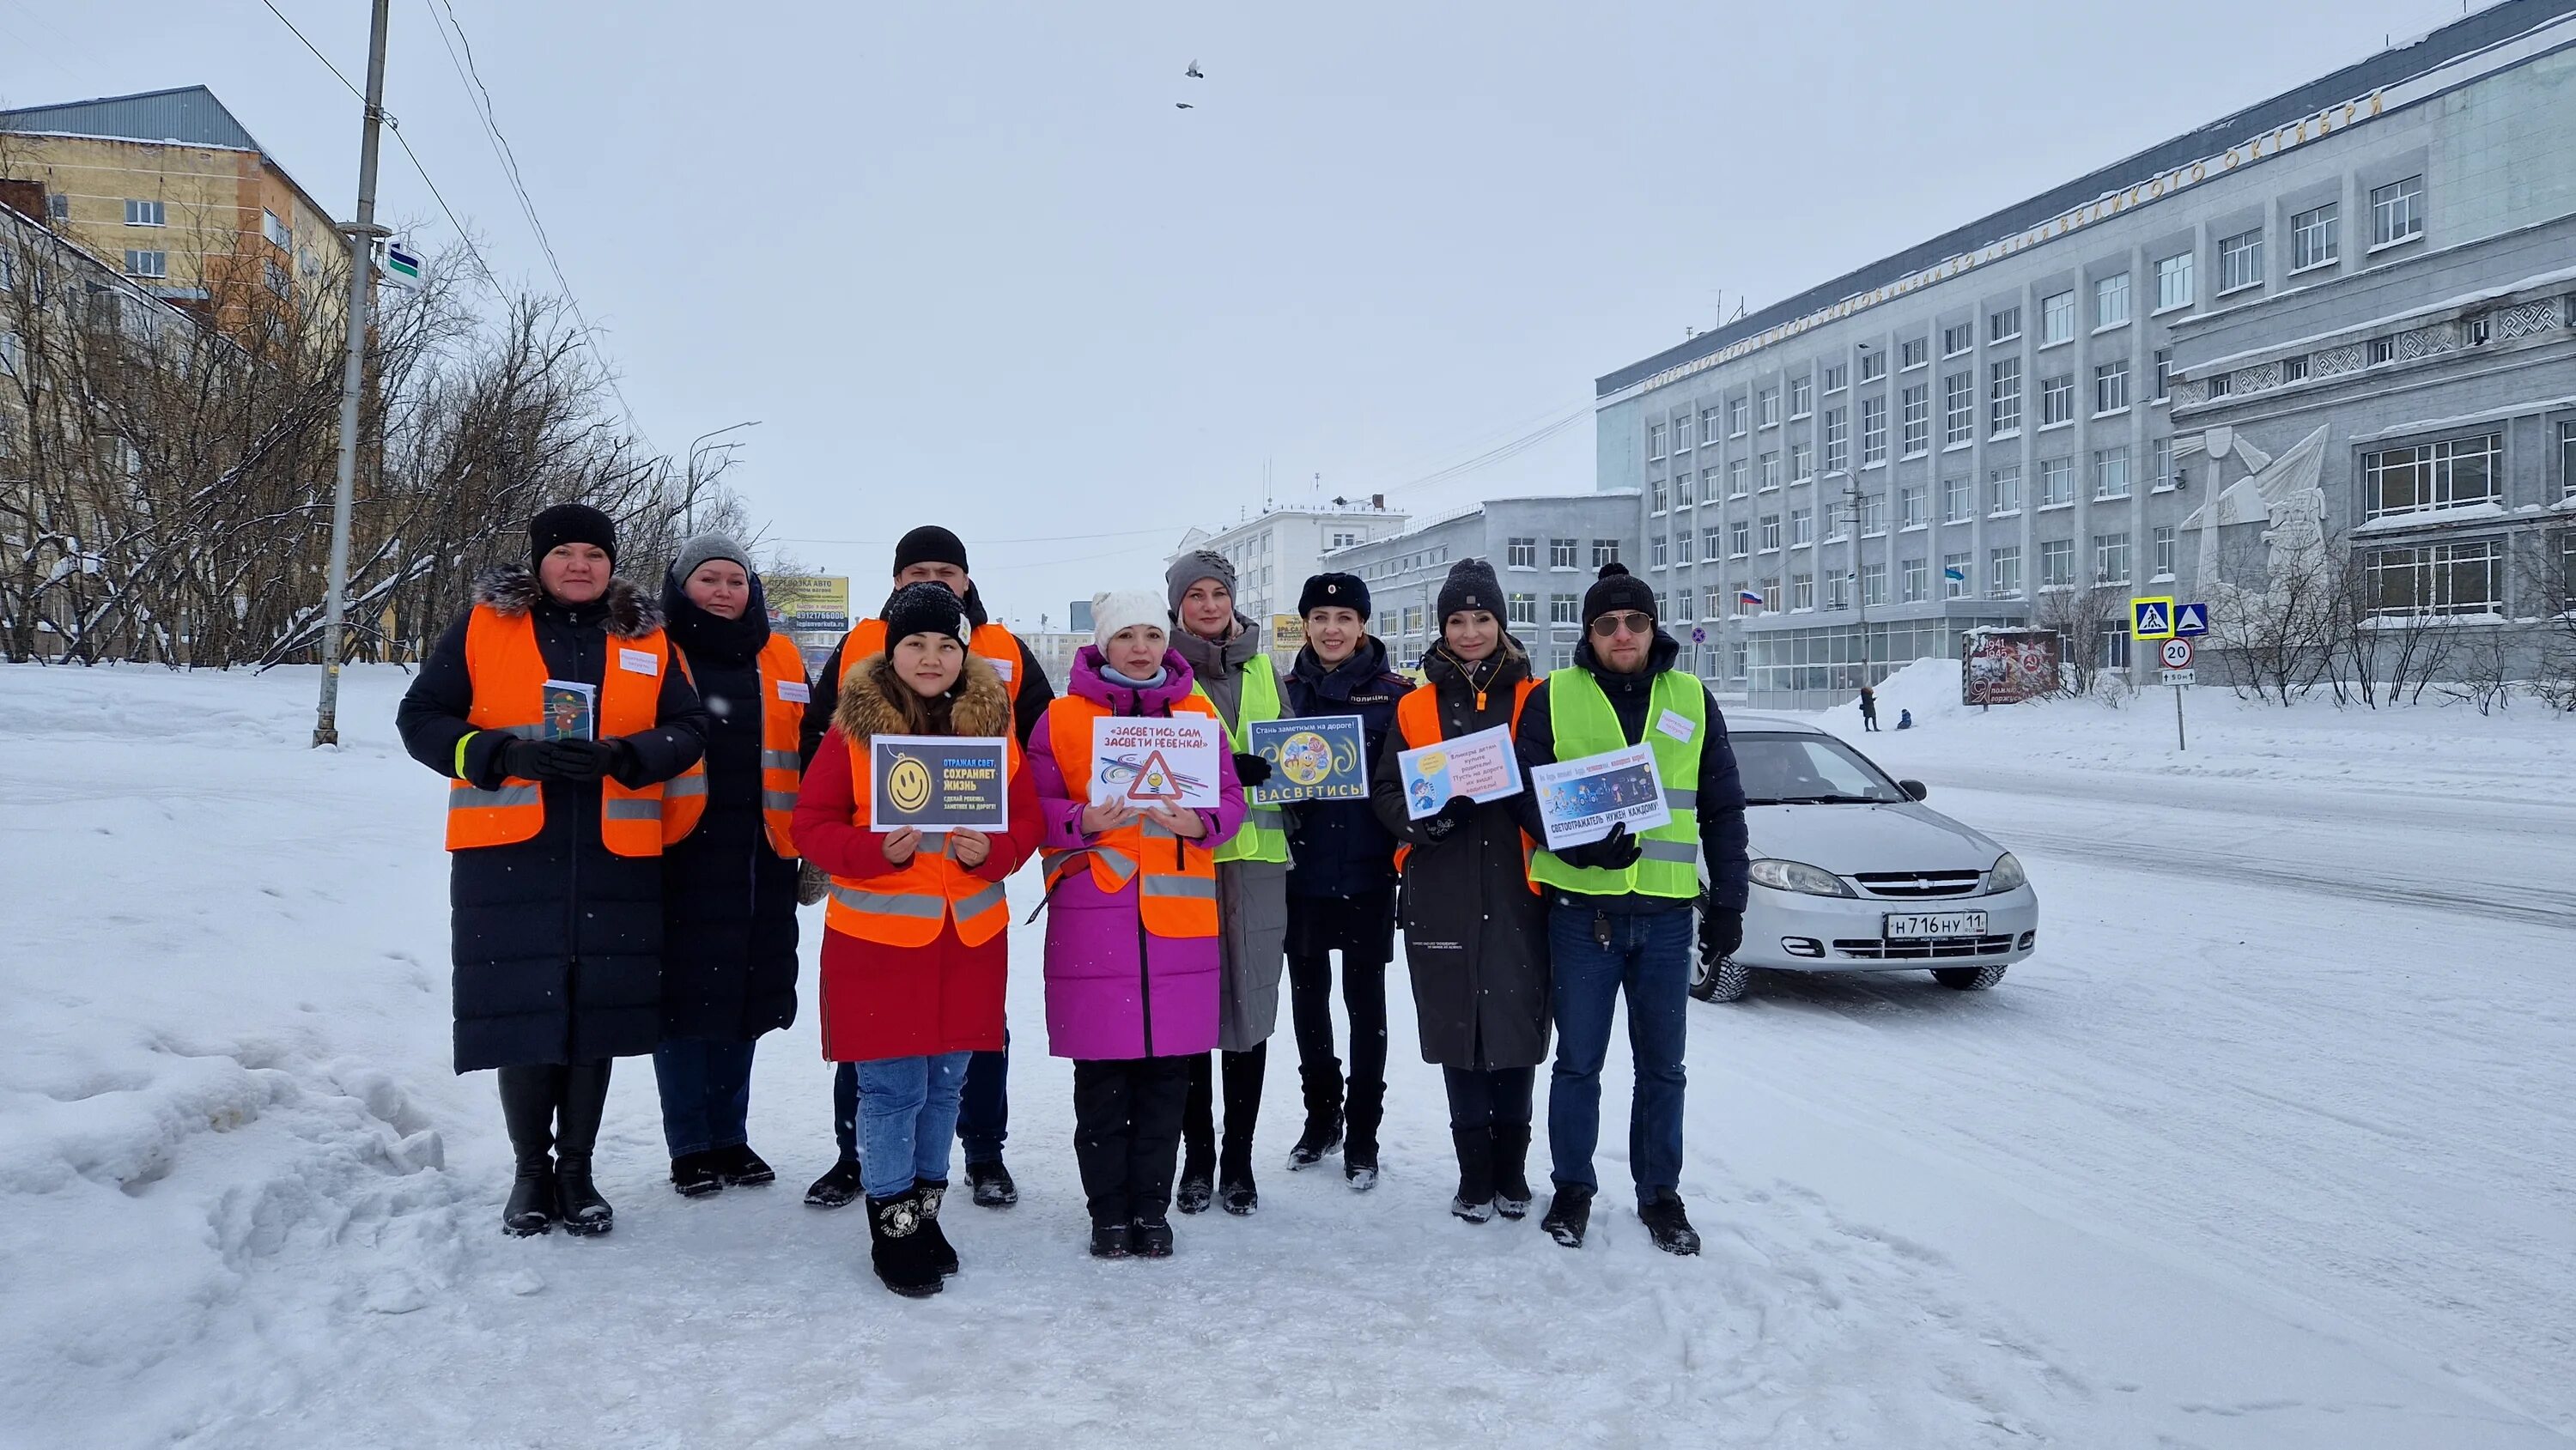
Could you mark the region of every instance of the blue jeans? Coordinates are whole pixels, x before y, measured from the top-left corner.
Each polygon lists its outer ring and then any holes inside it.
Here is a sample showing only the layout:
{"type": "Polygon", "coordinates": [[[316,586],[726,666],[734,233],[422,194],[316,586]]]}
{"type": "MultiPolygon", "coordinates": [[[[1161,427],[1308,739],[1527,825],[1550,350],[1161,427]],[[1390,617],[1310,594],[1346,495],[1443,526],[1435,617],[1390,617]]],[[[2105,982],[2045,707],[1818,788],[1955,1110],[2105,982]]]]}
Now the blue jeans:
{"type": "MultiPolygon", "coordinates": [[[[1003,1050],[974,1052],[961,1095],[957,1129],[969,1166],[999,1161],[1007,1134],[1008,1032],[1003,1050]]],[[[858,1080],[855,1063],[841,1063],[833,1084],[836,1139],[843,1160],[858,1156],[858,1080]]]]}
{"type": "Polygon", "coordinates": [[[961,1089],[972,1053],[956,1053],[867,1061],[856,1065],[863,1190],[870,1198],[883,1199],[902,1194],[918,1180],[947,1180],[961,1089]]]}
{"type": "Polygon", "coordinates": [[[685,1038],[666,1041],[653,1054],[667,1145],[672,1158],[746,1144],[748,1096],[755,1043],[685,1038]]]}
{"type": "Polygon", "coordinates": [[[1595,910],[1555,903],[1549,909],[1553,1010],[1559,1035],[1547,1112],[1553,1179],[1558,1186],[1598,1191],[1592,1160],[1600,1129],[1600,1078],[1608,1050],[1617,998],[1625,991],[1635,1079],[1629,1140],[1631,1170],[1641,1204],[1658,1189],[1677,1188],[1682,1156],[1687,993],[1694,940],[1694,912],[1684,908],[1641,915],[1597,914],[1595,910]],[[1596,940],[1596,921],[1607,921],[1607,948],[1596,940]]]}

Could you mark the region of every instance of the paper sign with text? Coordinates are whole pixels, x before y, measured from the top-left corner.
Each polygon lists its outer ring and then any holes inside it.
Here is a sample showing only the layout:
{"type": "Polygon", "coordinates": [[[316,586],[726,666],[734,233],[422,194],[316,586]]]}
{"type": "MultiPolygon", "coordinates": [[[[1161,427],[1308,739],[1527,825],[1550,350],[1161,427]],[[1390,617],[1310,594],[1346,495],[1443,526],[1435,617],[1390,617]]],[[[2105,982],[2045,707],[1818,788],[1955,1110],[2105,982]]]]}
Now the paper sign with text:
{"type": "Polygon", "coordinates": [[[1225,743],[1220,723],[1211,716],[1191,714],[1168,717],[1102,717],[1094,721],[1093,777],[1089,785],[1089,798],[1093,803],[1114,802],[1141,809],[1160,805],[1214,810],[1219,804],[1225,743]]]}
{"type": "Polygon", "coordinates": [[[1498,726],[1398,753],[1397,760],[1409,818],[1418,820],[1436,813],[1453,797],[1463,795],[1482,802],[1518,794],[1523,788],[1516,751],[1508,726],[1498,726]]]}
{"type": "Polygon", "coordinates": [[[1617,824],[1625,822],[1633,835],[1668,823],[1671,819],[1651,746],[1642,744],[1531,770],[1549,850],[1601,840],[1617,824]]]}
{"type": "Polygon", "coordinates": [[[995,833],[1008,831],[1008,741],[1002,737],[959,737],[881,735],[869,737],[872,829],[881,833],[909,827],[929,832],[963,828],[995,833]]]}
{"type": "Polygon", "coordinates": [[[1354,714],[1255,722],[1245,728],[1250,751],[1271,763],[1270,779],[1246,792],[1252,805],[1271,805],[1310,801],[1363,800],[1369,795],[1364,762],[1365,739],[1361,717],[1354,714]]]}

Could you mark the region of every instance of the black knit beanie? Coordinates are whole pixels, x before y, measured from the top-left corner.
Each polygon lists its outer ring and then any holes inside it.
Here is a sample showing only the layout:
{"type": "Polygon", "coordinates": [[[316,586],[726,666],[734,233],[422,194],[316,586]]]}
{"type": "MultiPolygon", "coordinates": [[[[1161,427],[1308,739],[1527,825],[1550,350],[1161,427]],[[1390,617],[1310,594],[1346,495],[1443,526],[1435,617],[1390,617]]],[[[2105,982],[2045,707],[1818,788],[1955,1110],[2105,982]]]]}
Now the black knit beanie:
{"type": "Polygon", "coordinates": [[[1619,562],[1613,561],[1602,566],[1597,581],[1585,594],[1582,606],[1582,619],[1587,626],[1603,614],[1627,610],[1642,612],[1652,619],[1659,615],[1655,592],[1642,580],[1635,577],[1619,562]]]}
{"type": "Polygon", "coordinates": [[[545,509],[533,518],[529,526],[532,568],[555,548],[566,543],[587,543],[597,546],[607,554],[613,567],[617,553],[614,524],[605,514],[590,506],[577,503],[565,503],[545,509]]]}
{"type": "Polygon", "coordinates": [[[892,572],[898,575],[913,564],[927,562],[951,563],[961,570],[969,570],[966,552],[962,543],[953,532],[941,526],[923,525],[908,531],[897,544],[892,572]]]}
{"type": "Polygon", "coordinates": [[[971,633],[961,599],[942,584],[926,581],[905,585],[890,596],[884,613],[886,648],[890,654],[896,643],[916,633],[950,634],[962,643],[969,641],[971,633]]]}
{"type": "Polygon", "coordinates": [[[1490,564],[1482,560],[1470,558],[1454,564],[1437,595],[1437,623],[1443,626],[1452,615],[1462,611],[1481,610],[1495,615],[1498,620],[1505,615],[1505,603],[1496,574],[1490,564]]]}
{"type": "Polygon", "coordinates": [[[1319,607],[1342,607],[1357,611],[1365,624],[1371,612],[1371,595],[1365,583],[1356,576],[1348,573],[1335,572],[1314,575],[1305,582],[1298,600],[1297,611],[1301,618],[1319,607]]]}

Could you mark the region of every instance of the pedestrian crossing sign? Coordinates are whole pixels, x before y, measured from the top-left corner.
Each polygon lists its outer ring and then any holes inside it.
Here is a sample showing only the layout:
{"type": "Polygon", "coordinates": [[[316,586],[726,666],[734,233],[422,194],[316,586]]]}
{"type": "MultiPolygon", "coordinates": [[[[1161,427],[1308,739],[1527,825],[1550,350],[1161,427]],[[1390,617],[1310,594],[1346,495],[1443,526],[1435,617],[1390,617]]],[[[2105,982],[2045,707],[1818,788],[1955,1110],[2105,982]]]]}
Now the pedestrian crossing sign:
{"type": "Polygon", "coordinates": [[[2133,638],[2145,640],[2160,640],[2174,637],[2174,599],[2169,596],[2132,598],[2132,633],[2133,638]]]}

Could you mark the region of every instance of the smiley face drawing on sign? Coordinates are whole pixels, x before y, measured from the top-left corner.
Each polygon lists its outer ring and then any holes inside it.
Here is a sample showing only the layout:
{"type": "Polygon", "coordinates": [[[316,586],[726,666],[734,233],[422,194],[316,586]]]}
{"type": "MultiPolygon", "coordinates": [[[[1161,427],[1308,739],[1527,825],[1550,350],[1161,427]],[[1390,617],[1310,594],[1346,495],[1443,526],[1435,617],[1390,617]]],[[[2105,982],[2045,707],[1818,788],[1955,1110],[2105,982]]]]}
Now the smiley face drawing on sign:
{"type": "Polygon", "coordinates": [[[922,810],[929,804],[932,793],[932,778],[928,764],[918,757],[910,754],[899,754],[888,771],[886,785],[889,800],[900,810],[908,813],[922,810]]]}

